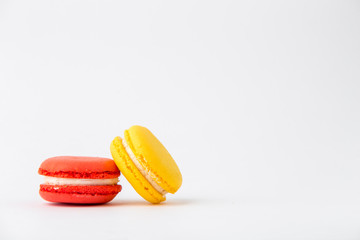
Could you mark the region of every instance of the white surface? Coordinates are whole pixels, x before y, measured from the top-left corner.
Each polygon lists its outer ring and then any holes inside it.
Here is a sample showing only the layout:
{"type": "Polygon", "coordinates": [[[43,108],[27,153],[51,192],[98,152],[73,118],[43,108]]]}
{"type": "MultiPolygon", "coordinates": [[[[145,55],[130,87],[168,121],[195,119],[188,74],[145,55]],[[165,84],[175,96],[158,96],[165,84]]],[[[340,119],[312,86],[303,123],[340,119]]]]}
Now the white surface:
{"type": "Polygon", "coordinates": [[[217,239],[221,237],[236,239],[360,239],[360,210],[359,172],[360,162],[360,96],[360,4],[356,1],[273,1],[269,2],[207,1],[94,1],[88,0],[32,1],[0,0],[0,148],[1,158],[0,239],[62,239],[71,237],[81,239],[195,239],[217,239]],[[122,177],[123,190],[111,204],[88,207],[47,204],[37,194],[42,179],[36,172],[44,158],[61,155],[81,155],[110,157],[109,147],[111,140],[133,124],[145,125],[154,132],[177,161],[183,174],[183,185],[176,195],[169,195],[166,204],[154,206],[143,201],[122,177]]]}

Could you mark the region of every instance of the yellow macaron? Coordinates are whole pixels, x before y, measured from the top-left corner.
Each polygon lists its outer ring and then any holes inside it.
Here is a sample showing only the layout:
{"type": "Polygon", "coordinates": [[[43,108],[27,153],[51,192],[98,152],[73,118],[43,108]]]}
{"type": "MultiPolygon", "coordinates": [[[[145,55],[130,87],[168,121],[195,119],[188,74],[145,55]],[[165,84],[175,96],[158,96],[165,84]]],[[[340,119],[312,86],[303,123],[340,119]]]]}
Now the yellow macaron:
{"type": "Polygon", "coordinates": [[[147,128],[139,126],[133,126],[125,131],[124,138],[116,137],[112,142],[110,147],[111,153],[116,164],[121,172],[134,188],[143,198],[152,203],[159,203],[166,200],[165,194],[170,193],[175,193],[180,187],[182,183],[182,175],[175,161],[163,145],[147,128]]]}

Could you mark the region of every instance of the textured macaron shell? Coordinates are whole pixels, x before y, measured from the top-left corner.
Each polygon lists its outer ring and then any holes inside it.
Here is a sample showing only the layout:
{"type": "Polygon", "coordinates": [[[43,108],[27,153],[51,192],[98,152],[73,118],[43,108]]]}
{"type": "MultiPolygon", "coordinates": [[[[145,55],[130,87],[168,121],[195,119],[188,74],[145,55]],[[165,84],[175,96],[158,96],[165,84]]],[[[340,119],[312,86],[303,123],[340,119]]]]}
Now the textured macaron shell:
{"type": "Polygon", "coordinates": [[[124,147],[120,138],[116,137],[112,142],[110,146],[111,153],[113,157],[115,162],[125,177],[130,183],[138,194],[148,201],[152,203],[159,203],[166,200],[166,197],[161,194],[152,187],[152,186],[141,173],[137,168],[128,155],[124,147]]]}
{"type": "Polygon", "coordinates": [[[139,161],[142,166],[150,175],[153,180],[162,188],[166,191],[171,193],[175,193],[180,187],[182,183],[182,176],[180,171],[176,163],[170,154],[160,141],[150,132],[147,128],[139,126],[133,126],[125,131],[125,139],[127,143],[139,161]]]}
{"type": "Polygon", "coordinates": [[[87,157],[65,156],[55,157],[46,159],[40,166],[38,173],[41,175],[48,176],[66,178],[92,178],[96,179],[111,178],[115,178],[120,176],[120,172],[116,165],[112,159],[96,157],[87,157]]]}
{"type": "Polygon", "coordinates": [[[121,190],[121,185],[105,186],[69,186],[49,185],[41,184],[39,193],[42,198],[50,202],[68,203],[83,204],[94,204],[105,203],[111,201],[121,190]]]}

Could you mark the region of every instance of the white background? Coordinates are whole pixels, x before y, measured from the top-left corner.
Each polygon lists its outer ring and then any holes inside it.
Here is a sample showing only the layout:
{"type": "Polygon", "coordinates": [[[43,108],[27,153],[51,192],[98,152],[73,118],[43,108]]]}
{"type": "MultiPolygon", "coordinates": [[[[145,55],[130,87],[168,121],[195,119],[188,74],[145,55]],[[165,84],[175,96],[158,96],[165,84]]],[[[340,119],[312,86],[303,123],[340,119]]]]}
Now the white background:
{"type": "Polygon", "coordinates": [[[360,39],[360,1],[185,1],[35,0],[31,1],[0,0],[0,188],[0,239],[220,239],[348,239],[360,239],[360,39]],[[71,206],[46,203],[37,194],[42,179],[36,172],[45,158],[61,155],[75,155],[111,157],[109,147],[112,139],[134,124],[146,126],[161,140],[176,160],[183,174],[183,185],[175,195],[170,195],[164,204],[152,205],[145,202],[122,177],[123,191],[109,204],[98,206],[71,206]]]}

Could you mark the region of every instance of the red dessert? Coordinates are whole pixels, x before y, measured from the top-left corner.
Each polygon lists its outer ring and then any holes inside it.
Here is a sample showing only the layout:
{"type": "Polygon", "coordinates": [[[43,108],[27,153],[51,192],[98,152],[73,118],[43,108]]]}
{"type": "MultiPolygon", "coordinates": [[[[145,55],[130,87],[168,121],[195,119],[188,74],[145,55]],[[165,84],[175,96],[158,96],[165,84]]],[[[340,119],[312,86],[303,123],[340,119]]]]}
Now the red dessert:
{"type": "Polygon", "coordinates": [[[84,204],[96,204],[110,202],[121,190],[121,185],[118,185],[118,177],[120,176],[120,172],[112,159],[95,157],[80,157],[64,156],[62,157],[55,157],[47,159],[40,166],[38,173],[45,176],[45,182],[40,185],[40,196],[45,200],[52,202],[84,204]]]}

